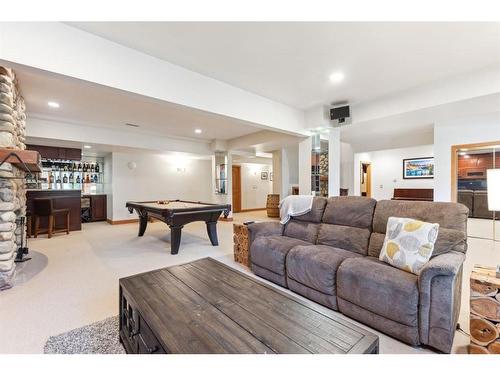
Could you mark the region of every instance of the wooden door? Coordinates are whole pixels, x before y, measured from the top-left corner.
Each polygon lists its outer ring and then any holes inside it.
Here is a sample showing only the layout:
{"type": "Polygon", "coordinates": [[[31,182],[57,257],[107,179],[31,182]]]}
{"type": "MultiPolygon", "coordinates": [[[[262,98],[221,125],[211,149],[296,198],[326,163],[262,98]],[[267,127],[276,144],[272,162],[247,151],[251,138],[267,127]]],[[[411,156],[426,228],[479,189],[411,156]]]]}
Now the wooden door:
{"type": "Polygon", "coordinates": [[[233,213],[241,212],[241,166],[233,165],[232,168],[232,209],[233,213]]]}
{"type": "Polygon", "coordinates": [[[372,197],[372,186],[371,179],[372,181],[371,170],[371,164],[367,164],[366,171],[366,196],[370,198],[372,197]]]}

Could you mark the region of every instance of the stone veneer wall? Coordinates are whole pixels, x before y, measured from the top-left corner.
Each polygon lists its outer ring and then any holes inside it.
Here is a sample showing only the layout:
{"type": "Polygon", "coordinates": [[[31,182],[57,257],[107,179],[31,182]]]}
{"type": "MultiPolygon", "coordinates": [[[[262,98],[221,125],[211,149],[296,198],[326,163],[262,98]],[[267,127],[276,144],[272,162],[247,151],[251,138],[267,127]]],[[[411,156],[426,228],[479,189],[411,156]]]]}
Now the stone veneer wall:
{"type": "MultiPolygon", "coordinates": [[[[15,273],[15,265],[14,261],[17,249],[25,238],[21,239],[22,228],[16,225],[16,218],[26,215],[26,193],[24,180],[25,172],[5,162],[0,168],[0,290],[12,287],[13,278],[15,273]]],[[[25,103],[19,91],[14,72],[10,69],[0,66],[0,148],[24,150],[26,133],[25,128],[25,103]]]]}

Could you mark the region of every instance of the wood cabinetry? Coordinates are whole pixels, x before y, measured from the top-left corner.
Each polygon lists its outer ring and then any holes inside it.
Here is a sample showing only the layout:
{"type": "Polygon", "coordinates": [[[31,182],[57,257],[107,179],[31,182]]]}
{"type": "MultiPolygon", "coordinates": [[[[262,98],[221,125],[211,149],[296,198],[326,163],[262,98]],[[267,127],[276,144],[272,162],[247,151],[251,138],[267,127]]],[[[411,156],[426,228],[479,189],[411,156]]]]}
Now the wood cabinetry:
{"type": "Polygon", "coordinates": [[[458,179],[486,179],[486,170],[494,168],[500,168],[500,155],[497,155],[495,159],[495,164],[493,159],[493,155],[490,151],[489,153],[479,154],[471,154],[458,157],[458,179]]]}
{"type": "Polygon", "coordinates": [[[98,195],[85,195],[82,197],[90,199],[90,221],[103,221],[107,219],[107,196],[104,194],[100,194],[98,195]]]}
{"type": "Polygon", "coordinates": [[[81,161],[81,149],[73,148],[68,148],[48,146],[36,145],[27,145],[28,150],[38,151],[42,159],[53,159],[70,160],[81,161]]]}
{"type": "Polygon", "coordinates": [[[93,195],[95,196],[91,196],[91,217],[93,221],[107,220],[107,199],[106,195],[93,195]]]}

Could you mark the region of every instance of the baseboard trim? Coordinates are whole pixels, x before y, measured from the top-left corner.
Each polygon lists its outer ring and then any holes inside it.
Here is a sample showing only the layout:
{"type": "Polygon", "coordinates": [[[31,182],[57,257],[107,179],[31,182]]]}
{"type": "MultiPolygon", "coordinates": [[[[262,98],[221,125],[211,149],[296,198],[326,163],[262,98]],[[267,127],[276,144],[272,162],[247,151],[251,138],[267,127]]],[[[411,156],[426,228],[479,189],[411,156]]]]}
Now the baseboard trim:
{"type": "Polygon", "coordinates": [[[242,213],[256,211],[262,211],[266,210],[265,206],[264,208],[259,208],[243,209],[238,212],[238,213],[242,213]]]}
{"type": "Polygon", "coordinates": [[[106,219],[107,223],[111,225],[119,225],[124,224],[135,223],[139,221],[138,219],[132,219],[118,220],[112,221],[114,220],[106,219]]]}

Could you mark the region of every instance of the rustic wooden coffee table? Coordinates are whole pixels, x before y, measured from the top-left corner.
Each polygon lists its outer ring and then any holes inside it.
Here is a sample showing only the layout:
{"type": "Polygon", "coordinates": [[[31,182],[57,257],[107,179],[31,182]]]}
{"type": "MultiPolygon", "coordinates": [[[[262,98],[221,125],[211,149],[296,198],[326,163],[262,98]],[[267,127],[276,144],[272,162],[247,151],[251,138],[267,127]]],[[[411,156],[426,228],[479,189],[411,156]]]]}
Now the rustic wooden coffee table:
{"type": "Polygon", "coordinates": [[[120,339],[128,353],[341,353],[378,353],[378,337],[346,320],[328,309],[286,293],[255,278],[233,269],[211,258],[206,258],[186,264],[157,270],[120,279],[120,339]]]}

